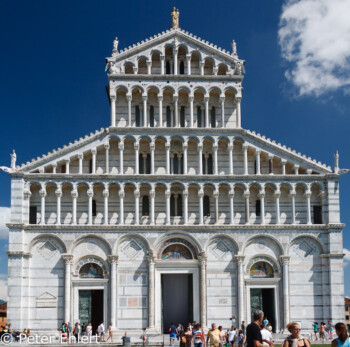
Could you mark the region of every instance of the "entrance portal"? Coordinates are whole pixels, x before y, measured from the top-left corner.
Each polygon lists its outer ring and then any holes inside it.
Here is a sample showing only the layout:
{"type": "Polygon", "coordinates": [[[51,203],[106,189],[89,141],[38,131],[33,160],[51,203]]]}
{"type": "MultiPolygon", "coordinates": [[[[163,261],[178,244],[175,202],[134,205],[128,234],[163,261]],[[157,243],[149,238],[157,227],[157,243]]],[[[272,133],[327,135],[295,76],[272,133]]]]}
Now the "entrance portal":
{"type": "Polygon", "coordinates": [[[274,332],[276,328],[276,316],[275,301],[275,297],[274,288],[268,288],[262,289],[258,288],[256,289],[251,289],[250,295],[251,309],[251,317],[253,322],[253,312],[257,310],[262,310],[267,318],[271,324],[274,332]]]}
{"type": "Polygon", "coordinates": [[[192,274],[161,274],[162,296],[162,327],[163,333],[168,333],[172,322],[176,324],[181,323],[184,327],[189,322],[193,322],[193,281],[192,274]]]}
{"type": "Polygon", "coordinates": [[[79,290],[79,316],[80,324],[84,323],[87,325],[91,322],[93,329],[93,334],[95,334],[98,326],[103,320],[103,290],[79,290]]]}

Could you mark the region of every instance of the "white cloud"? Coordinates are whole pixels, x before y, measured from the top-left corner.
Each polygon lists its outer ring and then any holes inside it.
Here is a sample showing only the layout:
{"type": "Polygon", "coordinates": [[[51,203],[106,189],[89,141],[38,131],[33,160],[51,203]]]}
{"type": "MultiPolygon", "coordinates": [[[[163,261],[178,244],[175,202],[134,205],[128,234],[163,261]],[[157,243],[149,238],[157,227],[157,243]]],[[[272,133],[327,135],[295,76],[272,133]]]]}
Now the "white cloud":
{"type": "Polygon", "coordinates": [[[10,213],[11,209],[7,207],[0,207],[0,239],[7,239],[9,231],[7,227],[6,228],[6,223],[9,223],[10,221],[10,213]]]}
{"type": "Polygon", "coordinates": [[[349,17],[350,11],[350,0],[287,0],[282,10],[278,35],[283,57],[287,62],[291,63],[284,75],[297,87],[299,95],[312,95],[319,96],[325,93],[350,85],[350,21],[349,17]]]}
{"type": "Polygon", "coordinates": [[[345,254],[343,259],[344,263],[344,266],[347,266],[350,262],[350,250],[344,248],[343,251],[344,255],[345,254]]]}
{"type": "Polygon", "coordinates": [[[3,274],[0,274],[0,299],[7,301],[8,292],[7,279],[7,275],[3,274]]]}

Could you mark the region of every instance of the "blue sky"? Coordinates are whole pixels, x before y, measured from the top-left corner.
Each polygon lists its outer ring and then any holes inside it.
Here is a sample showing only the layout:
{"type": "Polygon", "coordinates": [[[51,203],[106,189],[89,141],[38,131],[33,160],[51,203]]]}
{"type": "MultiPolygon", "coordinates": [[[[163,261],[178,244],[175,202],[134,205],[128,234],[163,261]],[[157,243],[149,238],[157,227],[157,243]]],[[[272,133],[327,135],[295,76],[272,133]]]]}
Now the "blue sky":
{"type": "MultiPolygon", "coordinates": [[[[282,1],[278,0],[160,1],[77,1],[0,1],[0,36],[2,52],[0,56],[0,98],[1,126],[0,165],[9,165],[11,151],[15,147],[19,164],[32,159],[109,124],[109,106],[105,88],[107,81],[104,58],[111,54],[113,39],[118,36],[120,49],[170,28],[170,13],[173,5],[180,9],[180,27],[230,51],[232,38],[236,40],[239,57],[246,60],[242,109],[242,127],[254,130],[333,167],[333,154],[339,148],[341,168],[350,168],[350,135],[350,97],[350,49],[348,44],[350,36],[350,25],[345,17],[349,12],[349,0],[316,0],[282,1]]],[[[350,224],[350,177],[343,176],[340,182],[342,222],[350,224]]],[[[7,247],[6,232],[2,225],[0,234],[0,286],[5,287],[5,274],[7,270],[7,257],[3,252],[7,247]]],[[[10,180],[7,174],[0,173],[0,207],[10,207],[10,180]]],[[[349,227],[344,229],[344,247],[350,249],[349,227]]],[[[0,224],[6,219],[6,209],[0,208],[0,224]]],[[[350,297],[350,280],[346,277],[346,292],[350,297]]]]}

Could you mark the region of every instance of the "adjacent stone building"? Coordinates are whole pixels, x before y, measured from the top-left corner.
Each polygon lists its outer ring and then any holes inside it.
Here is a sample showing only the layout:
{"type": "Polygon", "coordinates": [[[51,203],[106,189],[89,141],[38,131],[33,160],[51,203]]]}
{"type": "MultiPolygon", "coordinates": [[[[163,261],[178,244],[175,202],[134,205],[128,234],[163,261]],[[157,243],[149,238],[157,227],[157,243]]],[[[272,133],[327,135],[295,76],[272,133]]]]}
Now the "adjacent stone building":
{"type": "Polygon", "coordinates": [[[8,318],[15,329],[30,328],[34,331],[55,330],[63,322],[92,322],[94,328],[103,320],[119,329],[165,331],[171,322],[198,321],[206,328],[213,322],[227,327],[242,321],[250,322],[253,309],[262,308],[277,332],[290,321],[300,321],[303,328],[310,329],[313,321],[344,320],[342,224],[339,213],[339,170],[337,162],[333,169],[241,126],[241,108],[244,61],[239,58],[234,40],[231,53],[178,27],[178,13],[173,11],[173,28],[119,51],[117,38],[114,42],[112,56],[106,59],[108,71],[108,93],[111,109],[109,126],[20,166],[16,166],[14,153],[11,168],[3,168],[11,174],[11,215],[8,258],[9,289],[8,318]]]}

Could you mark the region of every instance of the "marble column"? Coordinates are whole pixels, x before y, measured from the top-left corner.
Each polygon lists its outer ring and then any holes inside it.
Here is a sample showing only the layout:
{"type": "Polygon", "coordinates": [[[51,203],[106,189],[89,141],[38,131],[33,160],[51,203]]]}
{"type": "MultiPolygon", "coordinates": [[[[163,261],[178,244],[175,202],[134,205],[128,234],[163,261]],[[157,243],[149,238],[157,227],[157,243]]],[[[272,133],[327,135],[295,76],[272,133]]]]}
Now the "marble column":
{"type": "Polygon", "coordinates": [[[232,175],[233,175],[233,143],[229,143],[228,145],[229,161],[229,174],[232,175]]]}
{"type": "Polygon", "coordinates": [[[199,160],[199,175],[202,175],[203,173],[203,164],[202,160],[203,154],[203,144],[201,143],[198,144],[199,160]]]}
{"type": "Polygon", "coordinates": [[[166,143],[165,145],[166,153],[166,174],[170,174],[170,143],[166,143]]]}
{"type": "Polygon", "coordinates": [[[69,174],[70,172],[70,159],[68,158],[65,159],[66,170],[66,174],[69,174]]]}
{"type": "Polygon", "coordinates": [[[147,74],[151,75],[149,74],[151,74],[152,61],[147,61],[147,74]]]}
{"type": "Polygon", "coordinates": [[[104,205],[104,224],[107,225],[109,224],[109,220],[108,215],[109,214],[108,205],[109,192],[109,188],[108,184],[105,184],[105,187],[103,191],[104,205]]]}
{"type": "Polygon", "coordinates": [[[230,224],[233,225],[234,223],[234,191],[233,189],[229,191],[230,207],[230,224]]]}
{"type": "Polygon", "coordinates": [[[155,192],[154,188],[151,189],[149,193],[150,195],[150,224],[153,225],[155,224],[155,192]]]}
{"type": "Polygon", "coordinates": [[[90,185],[89,189],[87,190],[88,200],[88,224],[91,225],[92,225],[92,204],[94,193],[92,186],[90,185]]]}
{"type": "Polygon", "coordinates": [[[188,196],[189,192],[188,192],[187,188],[183,191],[184,207],[184,224],[187,225],[188,223],[188,196]]]}
{"type": "Polygon", "coordinates": [[[138,188],[134,191],[135,205],[135,224],[138,225],[139,223],[139,204],[140,192],[138,188]]]}
{"type": "Polygon", "coordinates": [[[170,225],[170,205],[171,191],[172,190],[168,189],[165,191],[166,203],[166,224],[169,225],[170,225]]]}
{"type": "Polygon", "coordinates": [[[294,174],[297,175],[299,174],[299,165],[296,165],[295,163],[293,170],[294,168],[294,174]]]}
{"type": "Polygon", "coordinates": [[[109,174],[109,151],[110,147],[109,143],[105,143],[104,145],[105,151],[105,173],[108,174],[109,174]]]}
{"type": "Polygon", "coordinates": [[[282,276],[283,274],[283,301],[284,321],[284,326],[288,326],[287,325],[290,321],[290,316],[289,311],[290,307],[289,300],[289,265],[290,257],[288,256],[283,255],[281,256],[280,257],[280,261],[283,267],[282,276]]]}
{"type": "Polygon", "coordinates": [[[160,56],[161,70],[161,75],[164,75],[164,69],[165,71],[164,67],[165,63],[164,65],[165,57],[165,55],[161,54],[160,56]]]}
{"type": "Polygon", "coordinates": [[[71,192],[72,200],[72,224],[75,225],[77,224],[77,204],[78,192],[75,185],[72,190],[71,192]]]}
{"type": "Polygon", "coordinates": [[[201,316],[200,321],[202,329],[207,329],[207,278],[206,273],[207,261],[207,257],[205,252],[201,252],[199,257],[200,267],[200,312],[201,316]]]}
{"type": "Polygon", "coordinates": [[[273,163],[273,158],[274,156],[269,154],[268,156],[269,166],[269,173],[271,176],[274,172],[273,163]]]}
{"type": "Polygon", "coordinates": [[[179,120],[178,103],[178,95],[174,95],[173,97],[174,103],[175,123],[175,127],[179,127],[179,120]]]}
{"type": "Polygon", "coordinates": [[[45,199],[47,195],[46,188],[44,184],[43,184],[39,192],[41,199],[41,216],[40,223],[41,225],[45,225],[45,199]]]}
{"type": "Polygon", "coordinates": [[[250,193],[249,191],[245,191],[244,193],[245,203],[245,223],[248,224],[249,224],[250,216],[250,210],[249,205],[250,193]]]}
{"type": "Polygon", "coordinates": [[[124,198],[125,196],[124,187],[121,187],[120,191],[119,189],[120,206],[120,215],[119,222],[120,220],[120,225],[124,225],[124,198]]]}
{"type": "Polygon", "coordinates": [[[193,105],[194,97],[191,93],[189,96],[190,106],[190,127],[192,128],[194,124],[194,112],[193,105]]]}
{"type": "Polygon", "coordinates": [[[64,319],[67,323],[72,320],[71,319],[70,305],[71,299],[71,266],[73,263],[73,255],[69,254],[62,254],[62,256],[65,266],[65,284],[64,305],[64,319]]]}
{"type": "Polygon", "coordinates": [[[221,110],[221,127],[224,128],[225,126],[225,96],[220,96],[221,110]]]}
{"type": "Polygon", "coordinates": [[[187,156],[188,144],[186,141],[183,145],[183,161],[184,165],[183,170],[184,175],[187,175],[188,173],[188,161],[187,156]]]}
{"type": "Polygon", "coordinates": [[[277,190],[274,195],[275,195],[276,203],[276,224],[280,224],[280,198],[281,194],[280,190],[277,190]]]}
{"type": "Polygon", "coordinates": [[[259,192],[260,204],[261,221],[261,224],[265,224],[265,200],[264,202],[265,196],[265,190],[263,190],[259,192]]]}
{"type": "Polygon", "coordinates": [[[215,204],[215,223],[218,224],[219,220],[219,192],[220,191],[216,190],[213,195],[214,196],[215,204]]]}
{"type": "Polygon", "coordinates": [[[174,75],[177,75],[178,73],[178,49],[174,49],[173,51],[174,61],[174,75]]]}
{"type": "Polygon", "coordinates": [[[143,104],[143,127],[148,127],[148,123],[147,110],[147,94],[143,94],[142,96],[143,104]]]}
{"type": "Polygon", "coordinates": [[[135,159],[135,174],[139,174],[139,143],[137,142],[134,143],[135,159]]]}
{"type": "Polygon", "coordinates": [[[248,144],[246,143],[244,143],[243,146],[244,163],[244,175],[248,175],[248,144]]]}
{"type": "Polygon", "coordinates": [[[236,255],[235,258],[237,264],[238,284],[238,294],[237,298],[238,304],[238,313],[239,311],[238,318],[239,316],[238,320],[239,326],[242,321],[246,321],[244,313],[244,264],[245,256],[240,255],[236,255]]]}
{"type": "Polygon", "coordinates": [[[131,106],[132,100],[132,94],[128,94],[130,93],[126,94],[126,96],[128,104],[128,126],[131,127],[132,125],[132,112],[131,108],[133,107],[131,106]]]}
{"type": "Polygon", "coordinates": [[[328,199],[327,201],[327,195],[325,191],[321,191],[319,194],[320,199],[321,197],[322,203],[322,224],[326,224],[328,223],[327,219],[327,215],[326,211],[328,199]]]}
{"type": "Polygon", "coordinates": [[[96,172],[96,155],[97,151],[95,147],[94,149],[91,149],[92,159],[92,174],[95,174],[96,172]]]}
{"type": "Polygon", "coordinates": [[[115,255],[110,255],[109,254],[108,259],[111,265],[111,292],[110,299],[111,297],[110,306],[110,314],[113,330],[116,329],[117,323],[117,266],[119,262],[119,257],[115,255]]]}
{"type": "Polygon", "coordinates": [[[187,75],[191,75],[191,56],[192,55],[188,54],[186,56],[187,72],[187,75]]]}
{"type": "Polygon", "coordinates": [[[209,128],[209,97],[207,94],[205,97],[204,95],[205,109],[205,123],[204,127],[209,128]]]}
{"type": "Polygon", "coordinates": [[[296,218],[295,203],[296,191],[294,190],[293,189],[290,193],[291,200],[292,218],[292,224],[295,224],[296,222],[296,218]]]}
{"type": "Polygon", "coordinates": [[[120,142],[118,146],[119,150],[120,158],[120,174],[124,174],[124,168],[123,161],[124,157],[123,153],[124,149],[124,143],[122,142],[120,142]]]}
{"type": "Polygon", "coordinates": [[[256,150],[256,175],[260,175],[261,173],[260,157],[261,151],[257,149],[256,150]]]}
{"type": "Polygon", "coordinates": [[[311,191],[309,190],[308,189],[305,193],[307,209],[307,224],[310,225],[312,224],[311,217],[311,191]]]}
{"type": "Polygon", "coordinates": [[[58,185],[56,190],[55,192],[57,199],[57,212],[56,225],[60,225],[61,223],[61,202],[62,192],[61,187],[62,186],[58,185]]]}
{"type": "Polygon", "coordinates": [[[111,103],[111,127],[115,127],[116,125],[116,96],[112,96],[110,97],[111,103]]]}
{"type": "Polygon", "coordinates": [[[148,329],[154,329],[155,323],[155,257],[153,253],[153,251],[149,251],[147,256],[148,266],[149,264],[148,273],[148,329]]]}
{"type": "Polygon", "coordinates": [[[56,174],[57,172],[57,163],[52,163],[53,174],[56,174]]]}
{"type": "Polygon", "coordinates": [[[200,75],[204,75],[204,63],[205,65],[204,61],[200,61],[200,75]]]}
{"type": "Polygon", "coordinates": [[[241,97],[236,97],[236,107],[237,123],[237,128],[241,128],[241,97]]]}
{"type": "Polygon", "coordinates": [[[84,155],[82,154],[78,154],[79,166],[79,174],[82,174],[83,172],[83,159],[84,155]]]}
{"type": "Polygon", "coordinates": [[[286,163],[287,161],[283,159],[281,160],[282,168],[282,175],[286,175],[286,163]]]}
{"type": "Polygon", "coordinates": [[[160,94],[158,94],[158,102],[159,118],[159,127],[163,127],[163,105],[162,107],[163,96],[160,94]]]}
{"type": "Polygon", "coordinates": [[[152,141],[150,145],[151,155],[151,174],[153,175],[155,172],[155,143],[153,142],[152,141]]]}
{"type": "Polygon", "coordinates": [[[202,188],[198,191],[199,203],[199,224],[202,225],[203,225],[203,220],[204,222],[203,215],[203,202],[204,192],[202,188]]]}
{"type": "Polygon", "coordinates": [[[218,175],[218,144],[214,144],[213,146],[214,158],[214,175],[218,175]]]}

